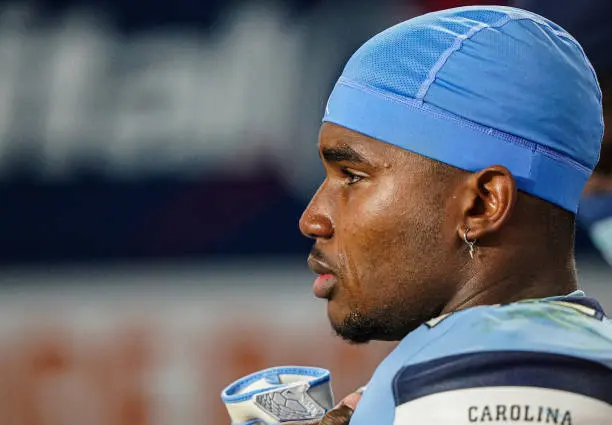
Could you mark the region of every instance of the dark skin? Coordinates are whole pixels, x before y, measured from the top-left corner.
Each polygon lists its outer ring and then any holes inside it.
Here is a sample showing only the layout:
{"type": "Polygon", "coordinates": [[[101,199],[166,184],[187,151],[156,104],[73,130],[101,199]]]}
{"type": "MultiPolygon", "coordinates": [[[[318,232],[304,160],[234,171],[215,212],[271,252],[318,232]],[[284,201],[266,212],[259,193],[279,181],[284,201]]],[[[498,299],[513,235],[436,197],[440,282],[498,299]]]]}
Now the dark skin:
{"type": "Polygon", "coordinates": [[[321,129],[319,147],[327,176],[300,220],[300,231],[315,241],[312,255],[318,264],[325,264],[338,280],[328,299],[328,315],[334,331],[349,341],[358,343],[373,340],[399,340],[427,320],[445,313],[474,306],[566,294],[577,288],[573,259],[573,215],[543,201],[517,191],[515,179],[503,166],[492,166],[475,173],[461,171],[327,122],[321,129]],[[470,259],[463,237],[467,227],[469,240],[477,240],[474,260],[470,259]]]}
{"type": "MultiPolygon", "coordinates": [[[[335,285],[328,295],[328,315],[333,329],[348,342],[363,343],[372,340],[400,340],[427,320],[446,313],[479,305],[488,305],[571,293],[577,288],[573,252],[574,215],[549,203],[518,191],[514,177],[505,167],[495,165],[474,173],[463,171],[326,122],[320,132],[319,149],[326,172],[326,178],[302,215],[300,225],[301,232],[315,241],[309,262],[319,272],[332,272],[336,277],[335,285]],[[474,260],[470,258],[468,248],[463,239],[467,228],[467,240],[476,240],[474,260]]],[[[360,397],[352,393],[321,421],[311,424],[328,425],[346,425],[360,397]]]]}

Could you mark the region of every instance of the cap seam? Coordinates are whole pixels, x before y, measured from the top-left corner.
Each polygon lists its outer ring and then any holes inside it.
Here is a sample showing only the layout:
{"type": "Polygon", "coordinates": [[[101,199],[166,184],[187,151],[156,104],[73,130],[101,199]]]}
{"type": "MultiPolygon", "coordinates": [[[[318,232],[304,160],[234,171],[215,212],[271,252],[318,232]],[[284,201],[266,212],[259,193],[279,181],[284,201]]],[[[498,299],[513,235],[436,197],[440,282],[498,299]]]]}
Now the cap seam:
{"type": "Polygon", "coordinates": [[[511,16],[507,15],[493,24],[481,23],[470,29],[467,33],[458,35],[453,42],[450,47],[445,50],[440,56],[434,65],[430,70],[428,74],[428,78],[422,83],[416,95],[416,99],[424,99],[431,86],[439,73],[453,53],[461,49],[464,41],[469,39],[482,30],[486,28],[495,28],[500,27],[511,20],[511,16]]]}
{"type": "Polygon", "coordinates": [[[440,108],[426,103],[422,100],[404,97],[394,93],[386,92],[368,85],[359,83],[342,76],[338,81],[338,85],[343,85],[357,89],[411,108],[418,109],[446,120],[452,121],[459,125],[463,126],[494,137],[504,142],[519,145],[532,151],[541,153],[555,160],[562,162],[586,175],[590,175],[590,168],[565,154],[527,139],[490,127],[485,126],[451,113],[440,108]]]}
{"type": "MultiPolygon", "coordinates": [[[[546,27],[556,35],[572,42],[579,50],[583,58],[588,65],[592,75],[597,82],[597,75],[585,52],[580,45],[571,35],[566,32],[557,30],[545,21],[541,19],[537,19],[537,16],[526,17],[522,16],[518,17],[513,17],[510,13],[492,24],[488,24],[482,23],[470,29],[467,33],[458,35],[455,39],[451,46],[442,53],[428,74],[427,78],[421,85],[416,95],[417,99],[423,100],[436,79],[438,74],[452,55],[463,47],[464,41],[469,40],[483,29],[492,28],[500,28],[511,22],[527,20],[546,27]]],[[[602,98],[602,94],[598,84],[598,99],[601,104],[602,98]]],[[[601,135],[603,138],[603,131],[601,135]]]]}

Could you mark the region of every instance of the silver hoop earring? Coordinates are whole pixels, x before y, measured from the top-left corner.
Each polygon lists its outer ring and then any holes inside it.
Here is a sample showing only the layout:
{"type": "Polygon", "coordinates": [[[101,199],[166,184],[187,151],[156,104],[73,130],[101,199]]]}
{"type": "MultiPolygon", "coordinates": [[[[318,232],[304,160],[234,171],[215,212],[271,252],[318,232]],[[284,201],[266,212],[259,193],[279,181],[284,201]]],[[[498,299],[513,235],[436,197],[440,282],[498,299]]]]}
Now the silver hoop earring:
{"type": "Polygon", "coordinates": [[[467,236],[469,231],[469,227],[466,227],[466,229],[463,236],[463,239],[469,250],[469,254],[472,260],[474,257],[474,248],[476,241],[477,240],[472,241],[468,240],[467,236]]]}

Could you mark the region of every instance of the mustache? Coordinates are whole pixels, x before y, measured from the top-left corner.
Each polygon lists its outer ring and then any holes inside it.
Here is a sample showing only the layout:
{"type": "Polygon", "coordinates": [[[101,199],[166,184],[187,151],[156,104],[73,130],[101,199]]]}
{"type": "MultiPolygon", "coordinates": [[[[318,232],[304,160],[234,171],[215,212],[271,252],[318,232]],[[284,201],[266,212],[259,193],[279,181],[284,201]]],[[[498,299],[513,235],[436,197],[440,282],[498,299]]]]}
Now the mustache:
{"type": "Polygon", "coordinates": [[[329,264],[328,260],[325,256],[322,251],[315,246],[314,245],[311,249],[311,250],[309,255],[313,258],[324,263],[329,264]]]}

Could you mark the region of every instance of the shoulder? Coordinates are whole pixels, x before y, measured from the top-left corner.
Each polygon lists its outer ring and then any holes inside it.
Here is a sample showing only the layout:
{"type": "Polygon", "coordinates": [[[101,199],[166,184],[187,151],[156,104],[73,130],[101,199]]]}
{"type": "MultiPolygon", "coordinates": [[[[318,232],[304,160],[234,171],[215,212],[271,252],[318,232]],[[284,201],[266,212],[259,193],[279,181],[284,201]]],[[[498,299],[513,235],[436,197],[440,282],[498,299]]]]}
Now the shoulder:
{"type": "Polygon", "coordinates": [[[561,301],[557,302],[527,302],[494,307],[479,307],[428,323],[438,336],[416,353],[397,370],[391,383],[395,406],[394,424],[410,424],[409,418],[427,419],[428,423],[448,424],[508,422],[517,423],[602,424],[612,415],[612,330],[610,324],[597,309],[561,301]]]}
{"type": "Polygon", "coordinates": [[[601,309],[582,304],[560,300],[548,301],[539,301],[535,300],[496,306],[482,306],[459,312],[431,321],[426,325],[432,332],[433,337],[423,349],[410,358],[410,362],[422,362],[439,357],[478,351],[497,351],[518,350],[550,352],[600,361],[612,367],[612,324],[603,314],[601,309]]]}
{"type": "Polygon", "coordinates": [[[603,418],[612,417],[612,328],[599,309],[584,304],[561,302],[524,302],[506,305],[477,307],[433,320],[408,335],[377,369],[350,423],[358,425],[371,423],[409,425],[419,420],[423,423],[442,425],[459,425],[465,423],[511,423],[604,424],[603,418]]]}
{"type": "Polygon", "coordinates": [[[406,366],[399,371],[392,382],[395,405],[394,425],[410,424],[416,418],[437,424],[456,424],[506,422],[518,423],[593,424],[602,424],[612,416],[612,369],[589,360],[551,353],[542,353],[518,351],[471,353],[442,358],[423,363],[406,366]]]}

